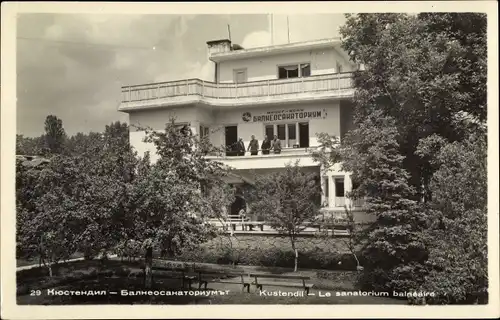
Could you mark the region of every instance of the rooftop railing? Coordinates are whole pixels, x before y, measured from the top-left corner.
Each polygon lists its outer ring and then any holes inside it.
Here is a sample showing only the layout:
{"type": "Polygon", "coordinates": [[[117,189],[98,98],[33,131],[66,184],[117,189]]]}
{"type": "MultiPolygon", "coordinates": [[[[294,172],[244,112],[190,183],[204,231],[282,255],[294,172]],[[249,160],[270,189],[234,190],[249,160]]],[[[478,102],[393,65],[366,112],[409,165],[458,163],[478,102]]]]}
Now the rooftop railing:
{"type": "Polygon", "coordinates": [[[122,87],[122,103],[152,100],[186,96],[196,96],[214,99],[236,99],[258,97],[283,96],[284,95],[317,92],[334,92],[353,88],[352,79],[352,73],[345,73],[329,74],[289,79],[281,79],[257,81],[241,83],[219,83],[209,82],[198,79],[188,79],[184,80],[140,85],[135,85],[122,87]]]}

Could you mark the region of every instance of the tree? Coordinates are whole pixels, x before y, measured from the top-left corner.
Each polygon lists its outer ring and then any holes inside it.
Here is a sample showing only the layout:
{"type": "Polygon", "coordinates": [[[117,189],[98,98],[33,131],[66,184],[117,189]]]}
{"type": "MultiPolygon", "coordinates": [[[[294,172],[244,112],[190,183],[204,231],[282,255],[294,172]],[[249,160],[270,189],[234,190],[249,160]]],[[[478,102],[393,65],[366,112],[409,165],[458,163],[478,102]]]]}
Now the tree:
{"type": "Polygon", "coordinates": [[[363,70],[354,73],[354,129],[340,142],[325,134],[319,136],[323,149],[314,157],[328,167],[341,161],[343,170],[352,173],[353,184],[357,187],[351,192],[351,197],[366,197],[367,211],[377,216],[377,220],[371,227],[370,237],[364,248],[365,268],[365,282],[374,288],[387,289],[417,289],[423,282],[427,271],[424,264],[428,256],[425,235],[433,211],[429,209],[433,194],[431,182],[437,169],[430,161],[430,157],[420,157],[418,147],[422,140],[437,134],[448,143],[462,141],[482,126],[486,117],[486,16],[481,14],[422,14],[415,16],[389,13],[348,15],[346,24],[340,29],[343,40],[342,46],[350,56],[351,60],[364,66],[363,70]]]}
{"type": "Polygon", "coordinates": [[[317,200],[321,193],[316,176],[313,174],[304,172],[297,162],[293,165],[289,164],[281,171],[265,175],[256,175],[253,188],[249,195],[250,210],[264,217],[271,227],[278,231],[279,233],[288,237],[295,255],[295,261],[294,270],[297,271],[298,267],[298,251],[296,245],[298,235],[308,226],[308,223],[314,223],[318,218],[320,205],[317,200]]]}
{"type": "MultiPolygon", "coordinates": [[[[403,167],[403,156],[399,153],[398,136],[393,119],[384,116],[379,112],[374,112],[358,127],[349,132],[345,137],[341,146],[334,149],[328,154],[327,160],[332,159],[342,163],[342,170],[349,172],[356,187],[349,195],[353,199],[363,197],[366,203],[365,208],[367,214],[376,216],[376,221],[368,230],[368,236],[363,245],[362,254],[365,262],[364,271],[364,283],[374,290],[391,291],[389,290],[404,291],[417,288],[421,280],[413,279],[413,272],[420,269],[427,256],[424,243],[420,232],[426,227],[426,215],[412,198],[414,191],[408,183],[409,175],[403,167]]],[[[320,153],[317,157],[320,157],[325,154],[320,153]]]]}
{"type": "Polygon", "coordinates": [[[53,157],[48,165],[44,167],[25,168],[22,163],[18,161],[17,170],[16,188],[17,192],[16,199],[18,211],[17,215],[18,219],[17,240],[22,252],[26,255],[38,255],[42,263],[49,268],[49,273],[52,277],[52,264],[68,258],[76,251],[77,241],[78,215],[77,211],[81,209],[78,202],[72,197],[72,193],[75,188],[75,166],[62,157],[53,157]]]}
{"type": "Polygon", "coordinates": [[[487,145],[485,132],[477,132],[462,142],[447,143],[442,137],[433,136],[421,142],[419,146],[420,156],[431,156],[431,163],[436,169],[431,181],[432,200],[430,207],[433,212],[432,227],[426,233],[430,249],[430,255],[427,264],[428,274],[421,289],[430,292],[436,292],[437,297],[426,300],[427,303],[488,303],[487,223],[487,145]]]}
{"type": "Polygon", "coordinates": [[[53,115],[48,115],[45,121],[45,139],[48,150],[49,153],[54,154],[60,154],[63,152],[64,146],[66,139],[66,134],[63,127],[62,120],[57,117],[53,115]]]}
{"type": "Polygon", "coordinates": [[[146,285],[151,286],[152,251],[154,247],[171,256],[183,250],[187,250],[215,236],[215,228],[199,214],[206,212],[207,204],[203,197],[200,189],[203,184],[208,185],[216,184],[227,173],[223,165],[205,158],[206,153],[215,149],[205,140],[200,140],[184,127],[180,129],[175,123],[175,119],[166,124],[165,132],[159,132],[146,128],[146,136],[144,141],[153,144],[159,157],[158,161],[148,169],[143,166],[144,175],[138,176],[133,191],[132,202],[135,208],[133,238],[144,243],[146,255],[146,285]]]}
{"type": "Polygon", "coordinates": [[[90,132],[87,134],[79,132],[78,133],[68,138],[65,147],[64,154],[70,156],[83,156],[92,157],[98,155],[104,146],[104,141],[102,133],[94,132],[90,132]]]}
{"type": "Polygon", "coordinates": [[[78,134],[68,140],[68,146],[63,155],[54,155],[47,166],[28,170],[20,163],[17,168],[18,181],[17,185],[18,221],[19,226],[18,239],[20,253],[37,255],[42,259],[48,261],[48,266],[70,256],[77,251],[83,253],[86,258],[93,258],[99,253],[113,249],[115,245],[127,237],[133,227],[133,219],[134,207],[130,204],[132,185],[138,167],[138,159],[128,143],[115,143],[111,135],[102,135],[98,133],[78,134]]]}
{"type": "Polygon", "coordinates": [[[27,137],[18,134],[16,137],[16,154],[20,155],[39,156],[44,155],[46,152],[45,140],[45,136],[43,135],[39,137],[33,137],[35,138],[27,137]]]}
{"type": "Polygon", "coordinates": [[[227,239],[228,246],[227,251],[231,257],[232,265],[235,266],[238,259],[235,253],[233,241],[234,235],[232,231],[228,233],[231,226],[227,224],[228,218],[228,212],[230,207],[236,199],[235,195],[236,191],[236,188],[221,181],[218,184],[203,185],[202,189],[202,193],[206,208],[204,214],[207,217],[216,220],[220,223],[221,227],[218,231],[218,236],[221,241],[221,245],[224,245],[223,239],[227,239]]]}
{"type": "Polygon", "coordinates": [[[354,74],[355,98],[355,120],[359,123],[374,110],[380,110],[384,116],[389,116],[394,119],[399,135],[399,149],[404,158],[404,166],[410,175],[409,183],[417,191],[414,196],[415,201],[428,194],[428,187],[432,174],[427,163],[415,154],[419,140],[433,134],[438,134],[450,141],[462,140],[469,132],[462,122],[463,117],[475,119],[480,122],[486,119],[486,20],[485,14],[469,13],[434,13],[411,16],[403,14],[367,14],[349,15],[345,26],[340,29],[343,37],[343,48],[349,53],[352,60],[365,65],[365,70],[354,74]]]}

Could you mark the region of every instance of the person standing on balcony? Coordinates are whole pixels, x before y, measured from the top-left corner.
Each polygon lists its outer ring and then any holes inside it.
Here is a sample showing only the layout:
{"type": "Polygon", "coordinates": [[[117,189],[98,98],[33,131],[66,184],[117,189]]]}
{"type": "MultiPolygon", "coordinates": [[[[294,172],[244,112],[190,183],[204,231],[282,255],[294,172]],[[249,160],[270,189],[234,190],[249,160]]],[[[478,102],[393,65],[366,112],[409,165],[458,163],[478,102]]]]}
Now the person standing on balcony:
{"type": "Polygon", "coordinates": [[[245,151],[246,151],[244,142],[242,138],[240,138],[238,142],[237,148],[238,154],[239,156],[243,156],[245,155],[245,151]]]}
{"type": "Polygon", "coordinates": [[[256,154],[257,156],[259,147],[258,140],[254,138],[256,137],[253,135],[252,134],[251,139],[247,151],[250,151],[252,156],[256,154]]]}
{"type": "Polygon", "coordinates": [[[271,149],[271,143],[267,136],[268,135],[264,136],[264,139],[261,146],[262,152],[262,154],[267,155],[269,154],[269,150],[271,149]]]}
{"type": "Polygon", "coordinates": [[[281,142],[276,134],[275,136],[274,134],[274,139],[272,143],[272,148],[270,149],[273,149],[275,154],[280,154],[281,152],[281,142]]]}

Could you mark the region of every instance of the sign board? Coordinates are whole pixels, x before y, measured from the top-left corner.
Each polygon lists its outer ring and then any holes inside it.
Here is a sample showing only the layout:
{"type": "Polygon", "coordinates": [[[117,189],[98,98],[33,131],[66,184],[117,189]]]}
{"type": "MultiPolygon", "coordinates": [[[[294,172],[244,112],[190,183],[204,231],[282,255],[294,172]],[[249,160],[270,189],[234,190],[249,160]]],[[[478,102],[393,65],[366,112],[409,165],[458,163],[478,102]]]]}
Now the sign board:
{"type": "Polygon", "coordinates": [[[242,116],[243,121],[248,122],[266,122],[289,121],[317,119],[325,119],[327,114],[326,109],[307,111],[303,109],[291,109],[289,110],[270,111],[264,114],[253,115],[249,112],[244,112],[242,116]]]}

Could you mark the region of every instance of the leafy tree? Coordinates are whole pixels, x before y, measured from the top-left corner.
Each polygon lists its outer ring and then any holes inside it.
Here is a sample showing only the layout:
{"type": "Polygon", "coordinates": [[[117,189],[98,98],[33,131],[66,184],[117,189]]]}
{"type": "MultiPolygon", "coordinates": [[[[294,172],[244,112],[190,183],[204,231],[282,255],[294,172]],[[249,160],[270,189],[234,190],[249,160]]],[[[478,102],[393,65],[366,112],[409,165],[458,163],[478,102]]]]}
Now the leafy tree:
{"type": "Polygon", "coordinates": [[[361,197],[365,198],[366,203],[365,208],[367,214],[376,216],[376,222],[369,228],[367,240],[363,244],[362,252],[365,271],[363,283],[372,286],[374,290],[391,290],[404,291],[417,288],[421,280],[413,279],[416,270],[420,270],[427,256],[421,232],[426,226],[426,215],[412,198],[414,191],[408,183],[409,176],[403,166],[403,156],[399,153],[398,136],[393,119],[384,116],[379,112],[375,112],[358,127],[349,132],[345,137],[341,147],[333,149],[328,155],[329,159],[335,159],[342,162],[342,169],[350,174],[357,187],[348,195],[353,199],[361,197]]]}
{"type": "Polygon", "coordinates": [[[421,289],[430,292],[435,292],[438,296],[432,299],[428,299],[426,303],[487,303],[488,296],[487,227],[487,145],[485,132],[478,132],[462,142],[447,143],[442,137],[434,136],[422,141],[419,147],[420,155],[431,157],[431,163],[436,169],[431,181],[432,200],[430,206],[433,212],[432,227],[425,233],[429,243],[430,255],[427,265],[429,272],[421,289]]]}
{"type": "Polygon", "coordinates": [[[298,251],[296,247],[297,236],[308,226],[308,223],[314,223],[318,218],[320,205],[316,202],[321,191],[318,187],[317,177],[313,174],[304,172],[297,162],[294,165],[288,164],[284,170],[265,175],[256,175],[253,188],[249,195],[249,201],[251,210],[259,215],[263,216],[270,225],[281,234],[287,236],[295,253],[295,263],[294,270],[297,271],[298,267],[298,251]]]}
{"type": "Polygon", "coordinates": [[[60,154],[63,152],[64,146],[66,139],[66,134],[63,127],[62,120],[57,117],[53,115],[48,115],[45,121],[45,139],[46,143],[49,153],[54,154],[60,154]]]}
{"type": "Polygon", "coordinates": [[[227,172],[223,165],[205,158],[205,154],[215,149],[205,140],[201,140],[191,134],[190,130],[186,127],[180,128],[175,124],[175,120],[171,119],[170,123],[166,125],[165,132],[159,132],[146,128],[145,142],[153,144],[159,157],[158,161],[147,168],[142,166],[143,175],[138,176],[134,185],[131,203],[134,205],[134,227],[131,238],[143,242],[146,254],[146,286],[151,285],[152,250],[156,248],[169,255],[173,255],[183,250],[187,250],[215,236],[215,229],[201,214],[209,209],[200,191],[201,185],[213,185],[218,183],[227,172]]]}
{"type": "Polygon", "coordinates": [[[389,13],[348,15],[346,24],[341,29],[343,47],[348,53],[352,61],[363,65],[365,69],[354,73],[354,129],[341,141],[325,134],[318,136],[323,148],[314,157],[328,167],[342,161],[343,170],[352,173],[354,189],[351,193],[352,198],[366,197],[367,211],[377,216],[377,220],[371,227],[370,237],[364,248],[365,268],[365,283],[372,284],[372,288],[417,289],[424,280],[427,271],[424,264],[428,255],[424,232],[429,226],[429,214],[434,214],[429,208],[434,192],[430,185],[437,168],[432,164],[429,156],[421,156],[417,149],[422,140],[437,134],[447,143],[461,141],[482,127],[486,116],[486,17],[482,14],[422,14],[415,16],[389,13]]]}
{"type": "Polygon", "coordinates": [[[206,209],[205,210],[204,215],[209,218],[218,222],[222,226],[218,231],[218,236],[221,241],[221,245],[225,245],[223,239],[227,239],[228,246],[226,249],[231,256],[233,266],[235,266],[238,259],[234,246],[233,240],[235,240],[234,234],[230,228],[231,226],[227,223],[228,219],[228,212],[230,207],[236,199],[235,192],[236,194],[236,188],[221,181],[217,184],[203,185],[202,190],[202,194],[206,209]],[[227,232],[231,230],[230,234],[227,232]]]}
{"type": "Polygon", "coordinates": [[[16,137],[16,154],[21,155],[30,155],[41,156],[45,154],[46,152],[45,139],[44,135],[37,137],[31,138],[33,137],[26,137],[18,134],[16,137]]]}
{"type": "Polygon", "coordinates": [[[344,39],[342,47],[350,54],[351,59],[365,66],[365,70],[354,74],[354,85],[356,89],[355,102],[355,122],[362,122],[366,116],[375,110],[381,110],[383,115],[393,117],[399,134],[399,149],[404,158],[404,166],[410,175],[410,185],[417,191],[414,196],[417,201],[426,194],[432,173],[427,163],[415,154],[419,140],[433,134],[438,134],[450,141],[461,140],[468,132],[467,127],[463,126],[462,117],[475,119],[480,122],[486,118],[486,15],[471,13],[435,13],[410,16],[403,14],[361,14],[348,16],[346,25],[340,29],[344,39]]]}
{"type": "Polygon", "coordinates": [[[40,258],[41,262],[49,268],[49,273],[52,277],[51,265],[69,257],[76,251],[77,240],[75,230],[77,223],[77,211],[80,210],[79,204],[70,196],[74,189],[74,179],[75,167],[63,158],[55,156],[46,167],[26,169],[19,161],[17,168],[17,194],[18,222],[17,238],[22,251],[28,255],[37,254],[40,258]]]}
{"type": "Polygon", "coordinates": [[[96,156],[104,147],[104,143],[103,134],[96,132],[90,132],[87,134],[80,132],[68,138],[65,146],[65,150],[64,154],[72,156],[80,155],[90,157],[96,156]]]}

